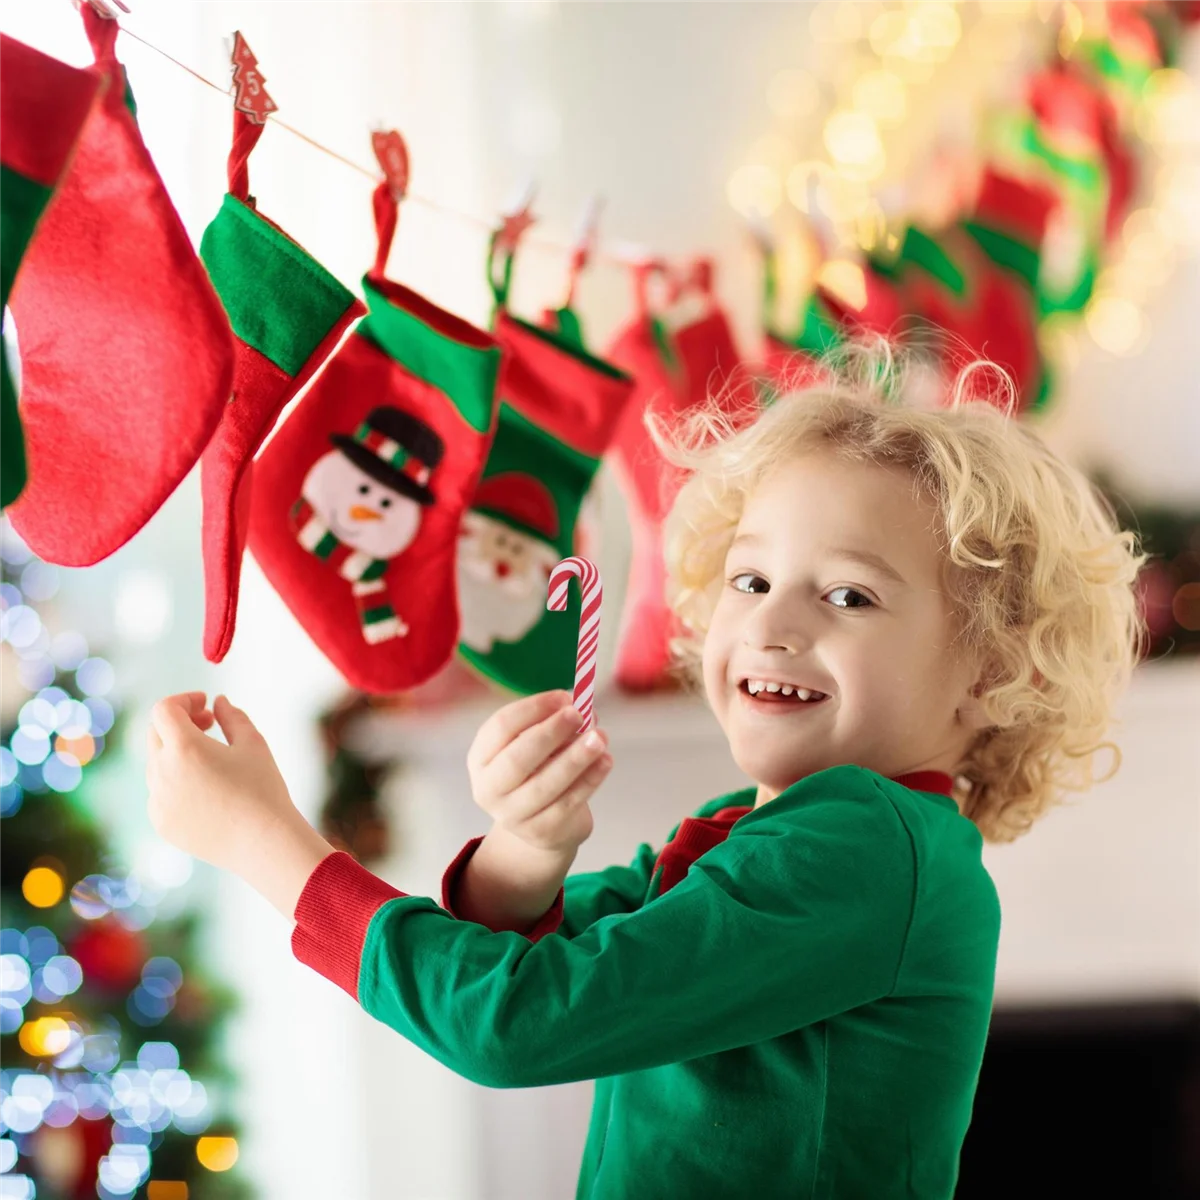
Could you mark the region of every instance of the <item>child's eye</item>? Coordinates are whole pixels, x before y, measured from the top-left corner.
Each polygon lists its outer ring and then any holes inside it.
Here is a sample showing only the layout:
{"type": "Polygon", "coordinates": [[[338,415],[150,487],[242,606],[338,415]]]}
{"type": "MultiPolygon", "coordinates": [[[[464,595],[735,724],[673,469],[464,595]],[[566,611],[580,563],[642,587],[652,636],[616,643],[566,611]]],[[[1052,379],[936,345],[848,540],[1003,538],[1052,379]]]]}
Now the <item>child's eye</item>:
{"type": "Polygon", "coordinates": [[[754,593],[765,592],[769,590],[769,585],[765,579],[755,573],[739,573],[729,580],[730,585],[736,590],[746,593],[754,593]],[[751,581],[746,584],[741,581],[751,581]]]}
{"type": "Polygon", "coordinates": [[[873,605],[869,598],[856,589],[850,587],[842,586],[831,590],[828,594],[832,595],[838,592],[846,592],[853,596],[856,596],[863,603],[848,603],[844,605],[835,604],[835,607],[846,608],[871,607],[873,605]]]}

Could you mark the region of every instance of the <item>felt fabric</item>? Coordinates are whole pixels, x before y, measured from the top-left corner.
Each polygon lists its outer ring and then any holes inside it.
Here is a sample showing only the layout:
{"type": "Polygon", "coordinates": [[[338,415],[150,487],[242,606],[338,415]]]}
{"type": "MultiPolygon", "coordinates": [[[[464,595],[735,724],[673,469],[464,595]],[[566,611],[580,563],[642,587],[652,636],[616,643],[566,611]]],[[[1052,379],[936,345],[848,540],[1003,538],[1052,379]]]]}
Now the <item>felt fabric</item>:
{"type": "Polygon", "coordinates": [[[951,1197],[991,1018],[1001,911],[983,860],[980,830],[959,813],[944,772],[889,779],[859,766],[843,765],[813,773],[754,809],[754,787],[713,799],[674,830],[670,854],[643,843],[630,864],[566,877],[558,927],[535,938],[459,919],[429,896],[407,895],[374,876],[343,851],[331,853],[313,870],[296,904],[292,954],[341,988],[368,1013],[464,1078],[489,1087],[530,1087],[594,1078],[597,1086],[576,1194],[582,1200],[620,1200],[635,1195],[735,1198],[812,1195],[814,1179],[830,1181],[823,1194],[849,1198],[894,1196],[951,1197]]]}
{"type": "Polygon", "coordinates": [[[672,328],[669,313],[653,314],[647,296],[649,268],[635,272],[636,311],[632,320],[618,333],[608,352],[608,359],[635,376],[635,390],[613,437],[612,466],[628,504],[632,536],[631,565],[618,639],[614,681],[624,690],[639,692],[674,686],[670,642],[680,631],[667,602],[662,525],[683,480],[682,473],[664,460],[644,426],[644,415],[649,410],[671,422],[714,398],[731,412],[750,411],[757,402],[747,379],[740,372],[741,361],[728,320],[714,296],[711,267],[703,262],[675,302],[692,303],[688,318],[672,328]]]}
{"type": "Polygon", "coordinates": [[[459,534],[457,584],[460,613],[459,656],[473,668],[506,688],[523,693],[573,687],[580,602],[577,589],[569,589],[567,613],[546,610],[548,575],[558,561],[580,552],[576,530],[581,507],[633,390],[633,378],[584,349],[577,323],[564,335],[561,312],[553,315],[555,330],[535,326],[498,307],[492,330],[506,357],[497,428],[480,483],[459,534]]]}
{"type": "MultiPolygon", "coordinates": [[[[63,174],[80,133],[99,92],[104,77],[93,68],[78,70],[0,33],[0,311],[7,305],[15,278],[35,228],[63,174]]],[[[6,347],[0,342],[0,506],[10,505],[20,493],[26,481],[25,443],[19,415],[17,391],[10,373],[6,347]]]]}
{"type": "Polygon", "coordinates": [[[21,417],[25,428],[30,482],[8,513],[14,527],[37,556],[59,565],[86,566],[101,560],[123,545],[149,520],[195,464],[221,418],[234,376],[232,341],[227,318],[142,141],[130,103],[123,69],[113,53],[119,26],[84,4],[80,10],[98,69],[109,83],[85,124],[67,170],[36,229],[10,299],[20,347],[22,372],[21,417]]]}
{"type": "Polygon", "coordinates": [[[202,542],[205,584],[204,655],[213,663],[223,660],[234,637],[242,560],[248,529],[254,457],[285,407],[329,357],[350,323],[366,312],[365,306],[277,225],[261,214],[248,190],[247,157],[265,128],[235,109],[233,143],[228,162],[229,191],[201,240],[200,255],[227,313],[234,338],[235,357],[233,390],[216,431],[200,458],[203,511],[202,542]]]}
{"type": "Polygon", "coordinates": [[[411,689],[434,675],[453,655],[460,621],[454,580],[456,541],[462,517],[476,489],[495,430],[497,381],[502,352],[492,337],[382,274],[396,221],[396,202],[383,184],[374,197],[379,246],[374,268],[362,279],[368,313],[340,347],[255,461],[247,547],[299,622],[351,685],[374,694],[411,689]],[[370,559],[390,560],[370,607],[388,606],[396,618],[383,641],[367,639],[355,587],[362,583],[300,542],[292,513],[299,499],[305,499],[336,536],[370,559]]]}
{"type": "MultiPolygon", "coordinates": [[[[1018,411],[1031,410],[1044,402],[1049,384],[1037,340],[1037,304],[1031,286],[1015,272],[996,266],[962,226],[952,226],[934,236],[912,226],[906,232],[900,253],[906,300],[914,313],[945,334],[939,350],[948,375],[952,375],[968,361],[984,357],[1002,367],[1016,384],[1018,411]]],[[[983,381],[990,389],[993,381],[983,381]]]]}

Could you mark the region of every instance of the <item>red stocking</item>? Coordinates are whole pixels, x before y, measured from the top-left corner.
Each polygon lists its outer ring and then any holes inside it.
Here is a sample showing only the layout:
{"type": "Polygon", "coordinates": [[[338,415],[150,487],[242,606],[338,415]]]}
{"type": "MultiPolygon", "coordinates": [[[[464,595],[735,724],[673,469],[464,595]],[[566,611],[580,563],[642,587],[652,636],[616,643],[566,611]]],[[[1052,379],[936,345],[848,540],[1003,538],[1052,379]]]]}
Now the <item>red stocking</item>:
{"type": "Polygon", "coordinates": [[[663,321],[650,313],[646,290],[653,265],[636,272],[637,314],[611,346],[608,357],[636,377],[635,391],[614,438],[613,464],[629,505],[632,539],[631,568],[621,626],[614,678],[620,687],[636,692],[670,685],[670,641],[680,630],[667,602],[661,526],[682,482],[681,473],[663,460],[644,427],[643,414],[649,410],[670,420],[719,395],[731,408],[752,403],[752,396],[737,374],[739,361],[729,326],[712,293],[711,267],[701,262],[688,286],[689,300],[701,299],[703,314],[670,332],[663,321]]]}
{"type": "Polygon", "coordinates": [[[474,494],[495,429],[495,390],[502,352],[490,336],[383,275],[396,222],[397,204],[385,183],[374,193],[379,248],[374,268],[362,280],[369,310],[255,462],[248,545],[253,555],[300,623],[353,687],[376,693],[403,691],[426,681],[447,663],[455,648],[459,621],[454,579],[456,542],[462,516],[474,494]]]}
{"type": "Polygon", "coordinates": [[[101,560],[123,545],[148,521],[195,464],[221,418],[232,383],[233,353],[227,318],[142,141],[132,110],[123,69],[113,53],[118,26],[85,4],[80,9],[98,66],[109,82],[85,126],[68,171],[47,208],[27,252],[10,300],[22,359],[20,410],[26,438],[30,482],[9,513],[13,525],[37,556],[60,565],[85,566],[101,560]]]}
{"type": "Polygon", "coordinates": [[[331,354],[349,323],[365,312],[366,307],[275,224],[259,213],[248,191],[247,159],[265,126],[234,110],[234,144],[228,161],[229,189],[219,213],[206,230],[201,243],[201,256],[228,314],[235,337],[234,390],[217,431],[201,459],[205,588],[204,654],[212,662],[222,661],[234,635],[241,566],[249,519],[253,458],[283,409],[331,354]]]}
{"type": "MultiPolygon", "coordinates": [[[[0,305],[5,306],[24,252],[52,194],[62,176],[104,79],[96,70],[73,68],[6,36],[0,34],[0,228],[3,240],[0,261],[0,305]]],[[[0,505],[7,506],[17,498],[26,481],[24,440],[5,347],[0,342],[0,505]]]]}

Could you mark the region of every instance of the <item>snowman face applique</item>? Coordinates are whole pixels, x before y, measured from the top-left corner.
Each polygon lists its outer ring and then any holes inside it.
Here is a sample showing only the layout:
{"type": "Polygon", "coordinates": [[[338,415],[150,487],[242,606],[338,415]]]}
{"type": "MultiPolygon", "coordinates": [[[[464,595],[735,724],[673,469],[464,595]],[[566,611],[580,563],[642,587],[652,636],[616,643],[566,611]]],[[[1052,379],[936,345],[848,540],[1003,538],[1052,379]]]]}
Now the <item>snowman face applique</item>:
{"type": "Polygon", "coordinates": [[[339,541],[376,559],[391,559],[403,552],[415,538],[421,522],[421,507],[416,501],[386,486],[362,470],[341,452],[331,451],[318,460],[308,472],[302,486],[302,496],[339,541]]]}

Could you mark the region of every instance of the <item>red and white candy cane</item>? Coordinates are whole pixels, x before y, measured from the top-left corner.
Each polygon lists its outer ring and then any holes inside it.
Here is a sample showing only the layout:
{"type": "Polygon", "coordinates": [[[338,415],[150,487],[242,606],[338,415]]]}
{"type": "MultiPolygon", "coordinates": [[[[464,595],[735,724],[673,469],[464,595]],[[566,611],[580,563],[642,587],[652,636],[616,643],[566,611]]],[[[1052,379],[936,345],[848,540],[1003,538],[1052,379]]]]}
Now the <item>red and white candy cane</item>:
{"type": "Polygon", "coordinates": [[[579,579],[582,601],[579,623],[573,703],[583,718],[582,732],[595,724],[593,708],[602,588],[600,573],[594,563],[583,557],[573,556],[560,560],[549,575],[547,609],[551,611],[565,611],[567,607],[569,582],[573,576],[579,579]]]}

